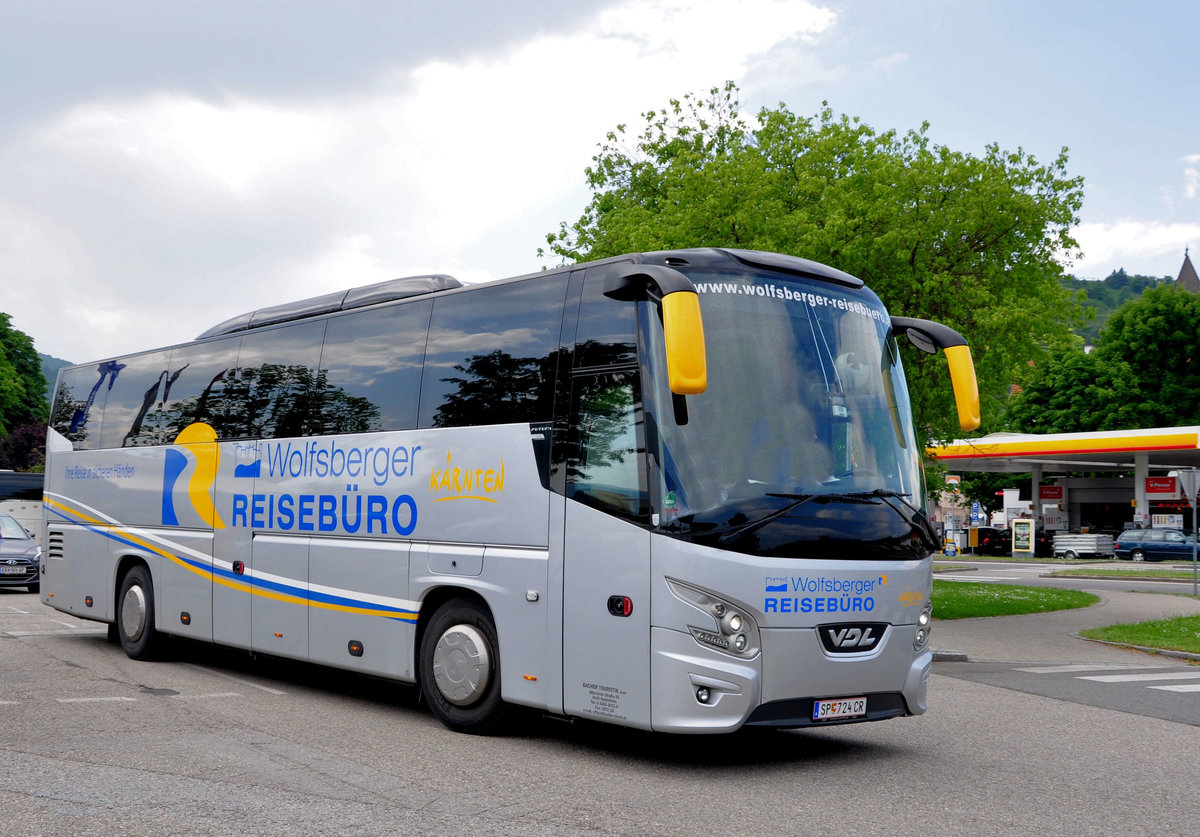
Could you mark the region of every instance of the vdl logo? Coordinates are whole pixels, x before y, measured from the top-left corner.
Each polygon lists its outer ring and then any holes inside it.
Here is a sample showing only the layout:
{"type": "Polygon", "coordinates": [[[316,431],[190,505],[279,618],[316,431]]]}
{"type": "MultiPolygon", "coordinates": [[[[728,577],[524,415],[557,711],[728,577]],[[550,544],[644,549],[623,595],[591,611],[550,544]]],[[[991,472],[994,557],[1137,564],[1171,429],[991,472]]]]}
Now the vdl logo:
{"type": "Polygon", "coordinates": [[[860,653],[873,650],[880,642],[887,627],[886,623],[841,623],[819,626],[818,632],[825,649],[831,653],[860,653]]]}
{"type": "Polygon", "coordinates": [[[198,421],[183,429],[165,453],[162,499],[162,525],[180,526],[175,506],[174,490],[176,484],[188,465],[194,462],[195,466],[187,485],[187,494],[196,513],[216,530],[225,527],[212,501],[212,489],[216,478],[220,455],[216,432],[210,425],[198,421]]]}

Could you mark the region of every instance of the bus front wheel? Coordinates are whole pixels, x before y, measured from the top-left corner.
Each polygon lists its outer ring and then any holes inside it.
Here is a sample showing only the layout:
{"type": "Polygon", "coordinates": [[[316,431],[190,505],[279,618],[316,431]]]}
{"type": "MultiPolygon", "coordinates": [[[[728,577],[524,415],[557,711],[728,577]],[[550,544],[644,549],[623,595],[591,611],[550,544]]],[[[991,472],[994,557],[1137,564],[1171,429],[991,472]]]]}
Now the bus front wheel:
{"type": "Polygon", "coordinates": [[[139,565],[130,569],[123,578],[117,603],[116,624],[118,637],[125,652],[131,659],[140,660],[152,658],[159,645],[159,637],[155,626],[153,585],[149,571],[145,566],[139,565]]]}
{"type": "Polygon", "coordinates": [[[497,634],[492,618],[485,608],[472,600],[454,599],[442,606],[431,619],[422,637],[419,662],[421,692],[435,717],[451,730],[479,734],[493,730],[504,716],[505,705],[501,699],[497,634]]]}

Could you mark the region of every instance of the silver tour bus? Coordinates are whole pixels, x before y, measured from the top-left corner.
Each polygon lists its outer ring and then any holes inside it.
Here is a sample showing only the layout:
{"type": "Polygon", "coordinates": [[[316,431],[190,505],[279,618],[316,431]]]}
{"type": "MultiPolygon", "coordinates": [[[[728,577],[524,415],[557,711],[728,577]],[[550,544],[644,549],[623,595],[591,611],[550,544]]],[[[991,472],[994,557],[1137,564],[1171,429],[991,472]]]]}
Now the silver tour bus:
{"type": "Polygon", "coordinates": [[[925,490],[897,337],[948,356],[962,426],[978,425],[978,397],[969,349],[957,331],[930,321],[892,317],[858,278],[795,256],[725,249],[698,249],[628,255],[470,287],[442,274],[401,279],[246,313],[179,345],[67,368],[58,375],[47,442],[42,601],[65,612],[106,623],[129,657],[152,658],[166,633],[416,684],[435,717],[456,731],[487,732],[513,705],[655,731],[714,734],[750,725],[800,728],[923,714],[930,671],[931,553],[938,544],[925,512],[925,490]]]}

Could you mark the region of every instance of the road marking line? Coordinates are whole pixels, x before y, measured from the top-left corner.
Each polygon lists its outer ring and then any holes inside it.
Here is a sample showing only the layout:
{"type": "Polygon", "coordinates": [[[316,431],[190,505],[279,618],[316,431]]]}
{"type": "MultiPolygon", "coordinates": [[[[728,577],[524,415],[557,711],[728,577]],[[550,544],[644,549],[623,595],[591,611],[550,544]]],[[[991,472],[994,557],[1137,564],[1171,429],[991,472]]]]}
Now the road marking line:
{"type": "Polygon", "coordinates": [[[184,664],[184,666],[190,668],[212,675],[222,677],[231,681],[276,695],[285,695],[286,692],[269,687],[257,684],[250,681],[228,675],[213,669],[193,664],[184,664]]]}
{"type": "Polygon", "coordinates": [[[72,698],[65,698],[55,699],[59,703],[77,703],[100,702],[137,702],[137,698],[120,696],[113,696],[111,697],[94,697],[72,698]]]}
{"type": "Polygon", "coordinates": [[[1019,576],[973,576],[970,578],[953,577],[948,575],[937,575],[938,578],[944,580],[965,583],[997,581],[1006,581],[1019,580],[1019,576]]]}
{"type": "Polygon", "coordinates": [[[6,706],[19,705],[19,701],[0,700],[0,706],[6,706]]]}
{"type": "Polygon", "coordinates": [[[1071,664],[1067,665],[1045,666],[1019,668],[1013,669],[1016,671],[1041,674],[1064,673],[1087,671],[1112,671],[1159,668],[1160,666],[1136,664],[1071,664]]]}
{"type": "Polygon", "coordinates": [[[16,637],[62,636],[70,635],[89,636],[104,636],[108,632],[105,630],[81,629],[49,629],[51,630],[17,631],[6,631],[2,632],[5,636],[16,637]]]}
{"type": "Polygon", "coordinates": [[[1153,686],[1147,688],[1175,692],[1200,692],[1200,684],[1171,684],[1173,685],[1153,686]]]}
{"type": "Polygon", "coordinates": [[[175,700],[186,700],[213,699],[233,697],[240,697],[242,694],[235,692],[225,692],[223,693],[200,694],[192,695],[186,695],[180,694],[172,696],[175,700]]]}
{"type": "Polygon", "coordinates": [[[1189,672],[1162,672],[1150,674],[1109,675],[1083,676],[1076,679],[1108,683],[1131,682],[1146,682],[1158,680],[1171,680],[1200,679],[1200,671],[1191,671],[1189,672]]]}

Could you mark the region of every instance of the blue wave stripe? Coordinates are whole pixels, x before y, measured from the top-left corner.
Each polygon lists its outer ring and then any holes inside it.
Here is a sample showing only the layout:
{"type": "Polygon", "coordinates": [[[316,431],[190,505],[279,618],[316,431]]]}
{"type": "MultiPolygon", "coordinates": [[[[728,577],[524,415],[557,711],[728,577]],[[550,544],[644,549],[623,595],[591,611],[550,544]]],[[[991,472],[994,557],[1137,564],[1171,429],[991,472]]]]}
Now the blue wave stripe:
{"type": "MultiPolygon", "coordinates": [[[[211,580],[223,579],[235,583],[242,589],[252,595],[263,595],[267,591],[299,600],[307,606],[325,606],[333,609],[364,613],[397,621],[416,622],[420,611],[332,594],[313,591],[283,582],[278,582],[256,577],[236,574],[230,570],[156,545],[155,549],[161,550],[160,554],[211,580]]],[[[65,521],[81,526],[89,531],[121,544],[144,551],[148,545],[133,540],[127,535],[113,528],[93,524],[76,515],[71,515],[53,508],[47,509],[65,521]]]]}

